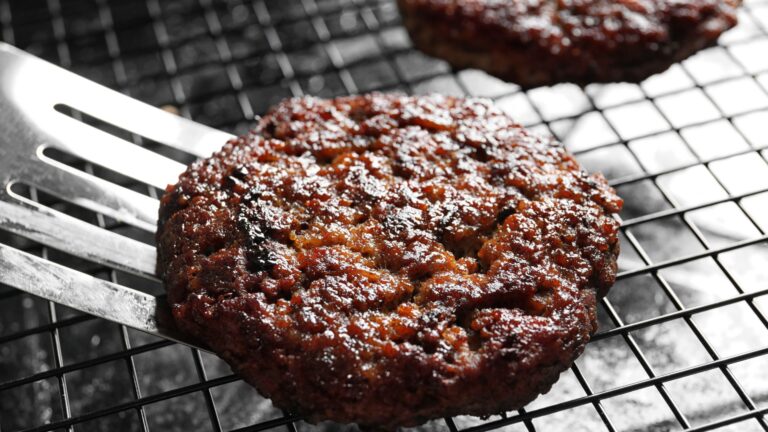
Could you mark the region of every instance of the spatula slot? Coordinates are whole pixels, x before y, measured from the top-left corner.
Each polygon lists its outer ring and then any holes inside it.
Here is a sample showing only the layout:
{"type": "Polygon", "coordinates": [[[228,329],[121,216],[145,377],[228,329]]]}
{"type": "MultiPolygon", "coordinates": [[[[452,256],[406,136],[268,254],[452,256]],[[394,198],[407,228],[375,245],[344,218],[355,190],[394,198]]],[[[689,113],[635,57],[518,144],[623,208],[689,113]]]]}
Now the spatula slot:
{"type": "MultiPolygon", "coordinates": [[[[43,165],[42,173],[24,182],[30,186],[68,202],[98,213],[111,217],[120,222],[128,224],[151,233],[155,232],[156,226],[158,200],[109,182],[57,162],[51,160],[51,166],[43,165]]],[[[17,199],[24,200],[23,196],[16,195],[12,190],[8,192],[17,199]]]]}
{"type": "Polygon", "coordinates": [[[114,184],[155,199],[162,195],[163,190],[135,180],[121,173],[90,162],[54,147],[50,147],[42,149],[43,160],[50,163],[59,163],[92,176],[99,178],[114,184]]]}
{"type": "Polygon", "coordinates": [[[62,200],[55,196],[32,187],[23,182],[15,182],[9,188],[12,197],[22,204],[35,208],[44,207],[74,218],[97,227],[102,228],[136,241],[143,243],[154,248],[155,243],[153,233],[141,229],[117,220],[107,215],[96,212],[76,204],[62,200]]]}
{"type": "Polygon", "coordinates": [[[135,144],[140,147],[151,151],[185,165],[187,165],[197,159],[195,155],[189,152],[165,145],[138,134],[114,125],[89,114],[78,110],[65,104],[59,103],[53,107],[58,112],[81,122],[86,125],[93,127],[116,137],[135,144]]]}

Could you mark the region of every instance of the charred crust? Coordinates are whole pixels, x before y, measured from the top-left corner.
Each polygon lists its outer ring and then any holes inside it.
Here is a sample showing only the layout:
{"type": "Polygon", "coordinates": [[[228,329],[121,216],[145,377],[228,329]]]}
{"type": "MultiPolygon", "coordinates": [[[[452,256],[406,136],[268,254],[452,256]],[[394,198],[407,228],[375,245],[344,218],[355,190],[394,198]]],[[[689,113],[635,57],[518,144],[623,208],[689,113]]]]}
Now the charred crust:
{"type": "Polygon", "coordinates": [[[239,214],[237,220],[240,227],[245,233],[246,247],[245,255],[249,263],[249,271],[255,272],[271,270],[276,264],[275,259],[266,248],[266,243],[268,239],[268,233],[257,223],[253,223],[253,217],[249,217],[249,211],[245,206],[241,205],[239,214]]]}
{"type": "Polygon", "coordinates": [[[700,50],[715,44],[719,36],[737,24],[737,9],[742,0],[587,0],[565,1],[546,0],[501,2],[492,0],[450,1],[434,0],[398,0],[403,21],[416,47],[428,54],[445,59],[456,68],[478,68],[527,88],[564,82],[586,85],[591,83],[624,81],[637,82],[662,71],[700,50]]]}
{"type": "Polygon", "coordinates": [[[305,98],[288,100],[273,108],[251,134],[231,141],[210,158],[192,165],[162,199],[158,235],[158,272],[165,282],[178,326],[202,340],[279,407],[306,416],[310,421],[331,420],[390,428],[415,425],[431,418],[461,414],[486,415],[523,406],[550,387],[581,351],[596,329],[596,305],[615,279],[619,224],[612,216],[623,204],[602,176],[588,176],[562,147],[529,133],[487,101],[436,96],[413,97],[375,94],[331,100],[305,98]]]}

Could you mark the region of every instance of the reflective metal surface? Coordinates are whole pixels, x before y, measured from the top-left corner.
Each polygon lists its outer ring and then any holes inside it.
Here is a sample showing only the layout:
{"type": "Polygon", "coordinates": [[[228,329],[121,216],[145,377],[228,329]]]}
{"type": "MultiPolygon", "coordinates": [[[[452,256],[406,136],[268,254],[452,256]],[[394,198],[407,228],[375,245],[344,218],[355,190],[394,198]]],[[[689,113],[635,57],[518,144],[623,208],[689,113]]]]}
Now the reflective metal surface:
{"type": "MultiPolygon", "coordinates": [[[[90,126],[57,110],[62,105],[86,114],[90,113],[115,126],[133,131],[164,145],[183,149],[198,156],[210,153],[231,137],[227,134],[214,130],[131,99],[0,42],[0,150],[0,227],[7,231],[84,259],[119,269],[151,277],[154,273],[155,250],[152,246],[93,226],[70,216],[42,206],[13,192],[13,184],[19,183],[42,190],[78,205],[153,232],[157,211],[157,201],[134,192],[53,162],[43,155],[50,147],[159,188],[174,182],[184,165],[90,126]]],[[[54,302],[158,336],[193,343],[175,330],[165,311],[158,316],[157,310],[168,307],[153,295],[101,280],[7,246],[0,243],[0,282],[54,302]]]]}

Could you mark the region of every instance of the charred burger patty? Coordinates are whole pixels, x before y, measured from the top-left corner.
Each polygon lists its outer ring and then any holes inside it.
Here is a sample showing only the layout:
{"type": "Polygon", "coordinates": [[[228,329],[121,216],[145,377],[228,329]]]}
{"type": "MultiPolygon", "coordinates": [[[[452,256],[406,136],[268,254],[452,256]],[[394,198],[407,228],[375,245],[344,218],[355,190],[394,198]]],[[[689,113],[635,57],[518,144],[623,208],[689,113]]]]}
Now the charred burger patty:
{"type": "Polygon", "coordinates": [[[162,197],[158,235],[158,271],[165,283],[178,326],[204,341],[244,378],[279,407],[307,417],[311,421],[329,420],[387,427],[416,425],[437,417],[461,414],[485,415],[521,407],[549,389],[561,372],[570,366],[596,329],[596,302],[615,281],[618,223],[611,217],[623,204],[601,175],[588,175],[560,145],[528,132],[487,101],[436,96],[420,97],[375,94],[327,100],[305,98],[288,100],[273,108],[250,134],[231,141],[210,158],[194,163],[162,197]]]}
{"type": "Polygon", "coordinates": [[[525,87],[571,82],[584,85],[595,82],[640,81],[688,57],[697,51],[715,44],[720,34],[737,24],[736,11],[742,0],[404,0],[398,0],[404,23],[416,47],[428,54],[442,58],[459,68],[478,68],[525,87]]]}

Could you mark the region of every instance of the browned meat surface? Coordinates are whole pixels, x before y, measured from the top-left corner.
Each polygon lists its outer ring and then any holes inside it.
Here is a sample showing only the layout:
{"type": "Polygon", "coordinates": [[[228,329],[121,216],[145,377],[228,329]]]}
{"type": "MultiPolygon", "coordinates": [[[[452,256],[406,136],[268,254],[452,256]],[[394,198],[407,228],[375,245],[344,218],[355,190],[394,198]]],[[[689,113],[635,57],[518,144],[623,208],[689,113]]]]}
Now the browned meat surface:
{"type": "Polygon", "coordinates": [[[443,58],[459,68],[478,68],[527,88],[569,81],[584,85],[594,82],[640,81],[715,43],[721,34],[737,24],[736,10],[742,0],[508,0],[398,0],[404,23],[417,47],[428,54],[443,58]]]}
{"type": "Polygon", "coordinates": [[[560,145],[529,133],[488,102],[436,96],[418,97],[376,94],[328,100],[309,98],[287,100],[271,110],[251,134],[232,141],[212,157],[192,165],[162,199],[158,235],[158,272],[165,282],[175,317],[181,328],[199,337],[277,406],[317,421],[326,419],[385,427],[415,425],[436,417],[459,414],[483,415],[521,407],[549,388],[581,352],[596,328],[596,301],[614,283],[618,250],[616,214],[623,204],[601,175],[588,175],[560,145]]]}

